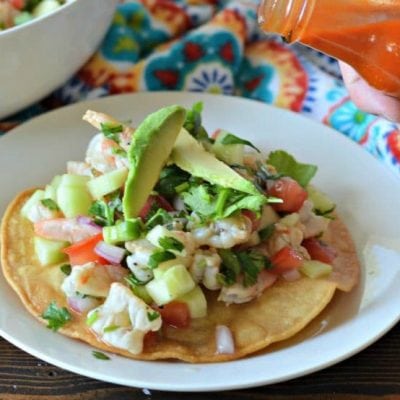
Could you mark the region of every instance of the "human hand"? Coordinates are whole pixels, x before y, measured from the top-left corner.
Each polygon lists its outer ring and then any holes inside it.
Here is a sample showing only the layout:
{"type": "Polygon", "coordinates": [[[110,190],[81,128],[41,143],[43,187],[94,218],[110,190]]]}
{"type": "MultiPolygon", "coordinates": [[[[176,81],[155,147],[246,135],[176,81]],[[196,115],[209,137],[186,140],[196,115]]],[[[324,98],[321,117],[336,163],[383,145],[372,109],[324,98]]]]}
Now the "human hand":
{"type": "Polygon", "coordinates": [[[344,82],[349,92],[351,98],[359,108],[367,112],[381,116],[394,122],[400,122],[400,99],[385,94],[373,88],[362,78],[358,74],[351,66],[340,61],[339,63],[344,82]]]}

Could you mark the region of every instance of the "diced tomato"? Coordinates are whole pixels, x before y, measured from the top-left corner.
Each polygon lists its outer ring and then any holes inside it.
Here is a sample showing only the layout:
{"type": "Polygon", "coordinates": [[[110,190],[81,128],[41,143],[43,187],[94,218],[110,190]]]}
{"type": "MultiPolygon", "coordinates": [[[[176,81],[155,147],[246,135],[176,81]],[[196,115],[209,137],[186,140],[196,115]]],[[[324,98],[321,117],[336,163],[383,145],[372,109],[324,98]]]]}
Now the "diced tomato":
{"type": "Polygon", "coordinates": [[[152,347],[157,343],[158,339],[158,332],[150,331],[146,333],[143,340],[143,345],[145,349],[148,349],[152,347]]]}
{"type": "Polygon", "coordinates": [[[277,274],[281,274],[290,271],[290,270],[299,268],[302,264],[303,258],[296,250],[289,246],[286,246],[274,254],[270,260],[273,266],[272,272],[277,274]]]}
{"type": "Polygon", "coordinates": [[[189,309],[186,303],[176,301],[172,301],[174,302],[169,303],[158,309],[161,315],[163,322],[176,328],[185,328],[189,326],[190,322],[190,314],[189,309]]]}
{"type": "Polygon", "coordinates": [[[250,210],[242,210],[242,215],[243,215],[250,219],[252,223],[252,232],[257,231],[260,226],[261,219],[258,217],[257,217],[256,213],[250,210]]]}
{"type": "Polygon", "coordinates": [[[25,6],[25,0],[10,0],[11,5],[15,8],[19,10],[22,10],[25,6]]]}
{"type": "Polygon", "coordinates": [[[331,264],[337,255],[335,249],[330,246],[324,242],[318,239],[314,238],[308,238],[302,241],[302,246],[305,247],[309,254],[311,259],[323,262],[329,264],[331,264]]]}
{"type": "Polygon", "coordinates": [[[98,234],[78,242],[62,250],[65,253],[69,256],[69,260],[72,265],[81,265],[85,264],[89,262],[96,262],[104,265],[109,263],[109,262],[97,254],[95,253],[94,249],[99,241],[103,240],[102,233],[98,234]]]}
{"type": "Polygon", "coordinates": [[[174,209],[170,203],[163,197],[159,195],[150,195],[147,200],[140,212],[139,215],[140,218],[145,219],[151,210],[153,206],[157,206],[158,208],[162,208],[167,211],[170,212],[170,211],[174,211],[174,209]]]}
{"type": "Polygon", "coordinates": [[[289,213],[296,212],[301,208],[308,195],[306,190],[302,188],[300,184],[293,179],[286,177],[277,180],[272,187],[272,188],[268,190],[268,195],[272,196],[277,197],[283,200],[283,203],[271,204],[274,210],[280,212],[285,212],[289,213]]]}

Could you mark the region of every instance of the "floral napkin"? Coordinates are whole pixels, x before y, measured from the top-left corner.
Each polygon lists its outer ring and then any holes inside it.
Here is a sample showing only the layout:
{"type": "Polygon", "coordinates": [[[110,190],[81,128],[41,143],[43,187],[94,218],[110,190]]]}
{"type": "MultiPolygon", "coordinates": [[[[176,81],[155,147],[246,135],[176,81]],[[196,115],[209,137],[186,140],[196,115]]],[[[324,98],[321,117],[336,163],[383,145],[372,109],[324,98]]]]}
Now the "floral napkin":
{"type": "Polygon", "coordinates": [[[395,124],[359,110],[350,99],[340,77],[336,61],[322,54],[299,45],[287,45],[278,38],[261,32],[257,25],[257,0],[230,1],[222,0],[127,0],[119,5],[112,24],[99,49],[81,70],[62,87],[41,102],[20,113],[0,122],[0,132],[4,132],[25,120],[51,109],[82,100],[129,92],[171,90],[203,92],[242,96],[271,104],[298,112],[332,127],[361,145],[400,177],[400,134],[395,124]]]}

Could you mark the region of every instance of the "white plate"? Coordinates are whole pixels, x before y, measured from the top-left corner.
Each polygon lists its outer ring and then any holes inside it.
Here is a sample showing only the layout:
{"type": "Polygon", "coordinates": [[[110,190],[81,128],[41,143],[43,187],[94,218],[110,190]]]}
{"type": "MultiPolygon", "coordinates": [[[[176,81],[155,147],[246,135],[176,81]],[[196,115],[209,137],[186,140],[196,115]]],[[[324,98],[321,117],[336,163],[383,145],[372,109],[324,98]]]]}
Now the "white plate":
{"type": "Polygon", "coordinates": [[[29,353],[62,368],[97,379],[119,384],[152,389],[176,391],[208,391],[241,388],[273,383],[304,375],[329,366],[354,354],[374,342],[400,319],[400,275],[400,253],[388,249],[397,245],[395,238],[399,236],[400,216],[397,210],[400,197],[400,181],[363,150],[335,131],[295,114],[252,101],[239,98],[183,93],[143,93],[106,98],[63,108],[30,121],[0,139],[0,182],[2,190],[0,209],[1,215],[7,204],[23,188],[46,184],[56,174],[64,171],[66,160],[81,160],[93,129],[80,119],[87,108],[109,113],[123,120],[131,119],[136,126],[145,115],[163,106],[175,103],[189,106],[200,100],[204,102],[204,123],[209,132],[221,127],[247,138],[266,151],[283,147],[302,161],[316,164],[320,167],[315,182],[337,202],[339,211],[351,229],[360,257],[368,241],[382,244],[371,247],[367,261],[364,265],[362,283],[350,294],[338,294],[328,309],[303,332],[291,340],[271,347],[263,353],[233,362],[195,365],[178,362],[155,362],[135,361],[112,355],[111,362],[94,359],[90,346],[54,333],[38,322],[26,312],[21,303],[2,277],[0,277],[0,334],[9,341],[29,353]]]}

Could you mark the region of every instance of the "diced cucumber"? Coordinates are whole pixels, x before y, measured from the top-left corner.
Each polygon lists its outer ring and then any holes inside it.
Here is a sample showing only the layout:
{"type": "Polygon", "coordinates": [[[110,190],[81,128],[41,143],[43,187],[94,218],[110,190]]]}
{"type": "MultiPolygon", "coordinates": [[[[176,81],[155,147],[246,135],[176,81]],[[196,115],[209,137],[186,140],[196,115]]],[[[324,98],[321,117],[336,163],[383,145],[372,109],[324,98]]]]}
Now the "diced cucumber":
{"type": "MultiPolygon", "coordinates": [[[[65,174],[61,176],[57,186],[57,181],[56,179],[55,183],[57,187],[62,186],[77,186],[81,187],[86,185],[90,178],[87,176],[71,174],[65,174]]],[[[53,185],[53,181],[51,184],[53,185]]]]}
{"type": "Polygon", "coordinates": [[[175,300],[186,303],[189,309],[190,315],[192,319],[205,317],[207,314],[207,301],[205,296],[203,292],[199,286],[197,286],[189,292],[175,300]]]}
{"type": "Polygon", "coordinates": [[[87,184],[89,191],[94,199],[100,199],[104,196],[115,191],[120,188],[124,185],[128,175],[128,168],[122,168],[107,173],[99,176],[90,180],[87,184]]]}
{"type": "Polygon", "coordinates": [[[166,304],[191,291],[195,287],[195,283],[184,265],[175,265],[174,267],[168,268],[160,278],[154,279],[147,284],[146,288],[149,294],[158,306],[166,304]]]}
{"type": "Polygon", "coordinates": [[[56,188],[60,185],[62,178],[62,176],[61,175],[56,175],[52,180],[50,184],[50,185],[56,189],[58,189],[56,188]]]}
{"type": "Polygon", "coordinates": [[[56,0],[45,0],[41,2],[33,9],[32,14],[35,18],[48,14],[56,10],[61,7],[60,3],[56,0]]]}
{"type": "Polygon", "coordinates": [[[167,270],[172,267],[178,265],[183,265],[183,264],[179,258],[174,258],[176,259],[169,260],[159,264],[158,267],[153,269],[153,271],[154,279],[158,279],[162,277],[167,270]]]}
{"type": "Polygon", "coordinates": [[[309,184],[306,188],[308,195],[309,199],[313,202],[315,212],[319,215],[326,215],[330,213],[334,210],[336,206],[334,202],[324,193],[313,186],[309,184]]]}
{"type": "Polygon", "coordinates": [[[47,266],[65,261],[67,259],[67,255],[60,251],[69,245],[69,242],[49,240],[36,236],[34,238],[34,245],[35,253],[39,261],[40,265],[47,266]]]}
{"type": "Polygon", "coordinates": [[[107,226],[103,227],[103,237],[105,242],[111,244],[117,244],[137,239],[141,236],[141,223],[139,219],[128,219],[117,224],[113,226],[107,226]]]}
{"type": "Polygon", "coordinates": [[[56,201],[59,207],[63,213],[67,218],[71,218],[75,217],[79,215],[87,215],[90,207],[92,203],[92,199],[85,185],[81,186],[70,185],[66,185],[61,183],[56,192],[57,201],[56,201]]]}
{"type": "Polygon", "coordinates": [[[313,279],[321,277],[328,275],[332,272],[332,266],[328,264],[315,260],[305,260],[300,268],[300,271],[305,275],[313,279]]]}
{"type": "Polygon", "coordinates": [[[217,141],[212,145],[211,149],[217,158],[229,165],[240,164],[238,165],[243,165],[244,151],[244,145],[238,144],[223,144],[217,141]]]}
{"type": "Polygon", "coordinates": [[[141,299],[147,304],[151,304],[153,301],[152,297],[149,294],[145,286],[139,285],[134,285],[136,286],[130,285],[130,287],[132,291],[135,295],[141,299]]]}
{"type": "Polygon", "coordinates": [[[39,189],[40,190],[36,190],[26,202],[21,209],[21,215],[26,218],[30,220],[32,222],[36,221],[35,220],[32,216],[32,208],[36,206],[41,200],[45,198],[45,193],[44,191],[39,189]]]}

